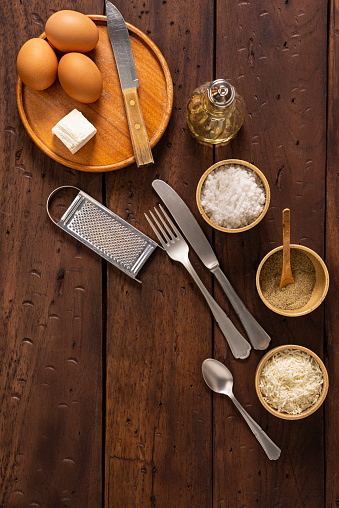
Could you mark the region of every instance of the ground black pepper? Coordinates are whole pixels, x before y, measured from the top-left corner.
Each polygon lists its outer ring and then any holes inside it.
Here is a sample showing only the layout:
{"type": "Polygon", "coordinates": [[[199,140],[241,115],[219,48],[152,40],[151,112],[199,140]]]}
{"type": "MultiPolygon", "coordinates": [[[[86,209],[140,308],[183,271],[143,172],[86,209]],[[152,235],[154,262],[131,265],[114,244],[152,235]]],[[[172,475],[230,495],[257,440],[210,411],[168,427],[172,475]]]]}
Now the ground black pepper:
{"type": "Polygon", "coordinates": [[[291,248],[290,255],[292,273],[294,278],[294,284],[289,284],[280,290],[280,282],[283,260],[283,254],[282,250],[278,251],[268,258],[261,270],[259,282],[264,297],[274,308],[285,310],[295,310],[304,307],[310,299],[315,285],[316,275],[314,265],[307,255],[301,250],[291,248]]]}

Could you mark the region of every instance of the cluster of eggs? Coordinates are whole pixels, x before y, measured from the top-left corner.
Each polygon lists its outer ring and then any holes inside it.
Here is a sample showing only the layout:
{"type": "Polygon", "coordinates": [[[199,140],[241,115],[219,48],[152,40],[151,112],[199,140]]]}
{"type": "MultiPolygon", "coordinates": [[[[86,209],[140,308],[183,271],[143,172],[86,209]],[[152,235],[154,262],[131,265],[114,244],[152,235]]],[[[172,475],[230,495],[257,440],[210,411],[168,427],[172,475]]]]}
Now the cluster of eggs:
{"type": "Polygon", "coordinates": [[[79,12],[68,10],[64,10],[55,13],[48,19],[45,28],[47,40],[39,38],[34,38],[27,41],[20,50],[17,59],[17,71],[24,84],[35,90],[45,90],[53,84],[57,76],[62,87],[68,95],[79,102],[92,103],[100,97],[103,85],[101,73],[95,63],[89,57],[84,54],[94,49],[99,39],[98,29],[94,22],[87,16],[79,12]],[[53,48],[64,53],[59,62],[56,54],[53,48]]]}

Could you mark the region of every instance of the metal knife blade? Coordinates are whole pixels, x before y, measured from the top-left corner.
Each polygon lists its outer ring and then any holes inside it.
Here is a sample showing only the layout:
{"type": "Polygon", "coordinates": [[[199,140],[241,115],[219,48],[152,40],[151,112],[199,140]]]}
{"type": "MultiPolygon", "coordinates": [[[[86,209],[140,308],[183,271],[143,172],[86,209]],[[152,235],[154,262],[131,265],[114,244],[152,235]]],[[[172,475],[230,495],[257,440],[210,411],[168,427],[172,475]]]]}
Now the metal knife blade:
{"type": "Polygon", "coordinates": [[[151,183],[153,187],[171,213],[189,242],[192,246],[207,268],[213,269],[220,265],[211,246],[201,228],[190,210],[185,203],[175,191],[165,182],[161,180],[155,180],[151,183]]]}
{"type": "Polygon", "coordinates": [[[107,27],[114,54],[115,59],[118,70],[122,90],[133,88],[138,88],[139,84],[136,69],[128,30],[123,17],[119,11],[110,1],[106,0],[107,27]]]}
{"type": "Polygon", "coordinates": [[[205,235],[199,225],[192,213],[184,202],[176,192],[165,182],[161,180],[153,180],[152,186],[165,204],[185,236],[203,263],[216,277],[243,325],[252,344],[255,349],[263,350],[267,348],[271,339],[270,337],[252,315],[246,307],[219,266],[219,263],[215,254],[205,235]]]}

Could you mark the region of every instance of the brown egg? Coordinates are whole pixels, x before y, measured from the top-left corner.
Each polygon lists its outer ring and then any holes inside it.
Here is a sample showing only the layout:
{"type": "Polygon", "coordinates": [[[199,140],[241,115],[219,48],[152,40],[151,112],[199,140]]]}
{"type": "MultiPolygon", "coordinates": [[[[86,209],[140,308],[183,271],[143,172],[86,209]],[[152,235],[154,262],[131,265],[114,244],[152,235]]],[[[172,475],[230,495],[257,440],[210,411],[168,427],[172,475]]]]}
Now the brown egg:
{"type": "Polygon", "coordinates": [[[20,50],[17,59],[17,69],[20,77],[24,84],[35,90],[43,90],[51,86],[57,77],[58,61],[55,53],[46,40],[38,38],[34,38],[27,41],[20,50]]]}
{"type": "Polygon", "coordinates": [[[91,103],[97,100],[101,95],[103,83],[101,74],[95,63],[88,57],[80,53],[67,53],[60,59],[58,70],[58,75],[60,83],[65,92],[71,97],[76,100],[83,103],[91,103]]]}
{"type": "Polygon", "coordinates": [[[63,10],[55,13],[47,20],[45,27],[45,32],[48,39],[55,48],[63,52],[76,52],[85,53],[92,50],[97,44],[99,36],[98,30],[94,22],[87,16],[79,12],[68,10],[63,10]]]}

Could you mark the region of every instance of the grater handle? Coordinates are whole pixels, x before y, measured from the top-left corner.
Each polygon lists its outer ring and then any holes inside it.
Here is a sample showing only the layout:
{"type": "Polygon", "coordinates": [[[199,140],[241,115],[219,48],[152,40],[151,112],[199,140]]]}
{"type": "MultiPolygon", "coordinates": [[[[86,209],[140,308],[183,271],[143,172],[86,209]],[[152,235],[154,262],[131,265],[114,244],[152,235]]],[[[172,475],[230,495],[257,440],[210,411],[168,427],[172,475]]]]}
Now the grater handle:
{"type": "Polygon", "coordinates": [[[53,218],[50,213],[49,208],[51,198],[59,191],[62,189],[68,189],[70,188],[75,189],[80,192],[80,189],[74,186],[61,186],[52,191],[49,196],[47,200],[46,207],[47,213],[49,217],[54,224],[58,225],[58,224],[53,218]]]}

